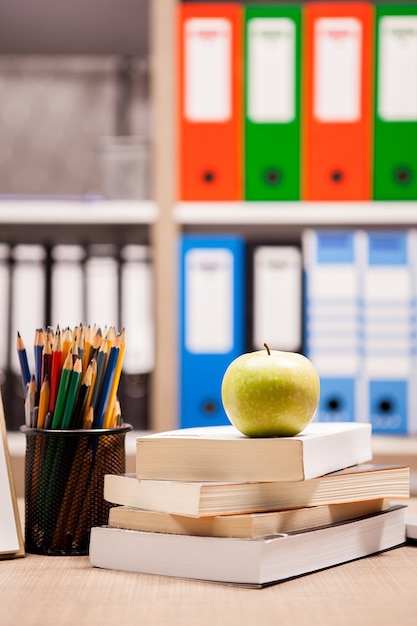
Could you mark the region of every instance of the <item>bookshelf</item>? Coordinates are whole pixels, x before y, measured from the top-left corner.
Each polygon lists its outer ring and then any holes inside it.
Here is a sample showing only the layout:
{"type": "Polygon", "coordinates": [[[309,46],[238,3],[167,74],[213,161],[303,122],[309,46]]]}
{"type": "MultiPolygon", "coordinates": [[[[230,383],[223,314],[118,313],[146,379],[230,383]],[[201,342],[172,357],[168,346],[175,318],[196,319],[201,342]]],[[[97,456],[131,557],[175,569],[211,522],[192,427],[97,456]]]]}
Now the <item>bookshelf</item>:
{"type": "Polygon", "coordinates": [[[155,431],[173,428],[177,425],[177,385],[178,381],[176,300],[177,286],[177,240],[180,232],[195,231],[218,232],[233,231],[282,241],[299,239],[304,227],[327,226],[334,227],[355,226],[379,228],[384,227],[397,228],[417,226],[417,202],[355,202],[337,203],[287,202],[177,203],[175,188],[176,173],[175,82],[175,11],[179,0],[153,0],[148,2],[148,27],[139,29],[139,37],[144,29],[149,40],[150,58],[150,102],[152,113],[152,160],[151,201],[95,201],[80,203],[69,201],[1,201],[0,206],[0,222],[3,238],[13,242],[23,240],[32,241],[46,236],[58,242],[72,240],[81,234],[92,241],[109,238],[131,242],[146,242],[151,244],[155,279],[155,303],[156,365],[152,375],[150,428],[155,431]]]}
{"type": "Polygon", "coordinates": [[[104,200],[49,200],[0,200],[0,222],[3,227],[17,225],[24,226],[47,225],[53,228],[77,226],[106,226],[140,225],[145,227],[155,222],[157,218],[157,208],[155,203],[151,201],[117,200],[108,201],[104,200]]]}
{"type": "Polygon", "coordinates": [[[391,227],[412,226],[417,224],[417,202],[412,201],[404,202],[301,202],[220,202],[216,203],[192,202],[177,203],[174,207],[174,216],[177,222],[184,227],[204,226],[210,227],[219,225],[223,227],[230,226],[238,227],[262,225],[280,228],[285,227],[297,227],[301,229],[312,226],[369,226],[374,227],[387,226],[391,227]]]}
{"type": "Polygon", "coordinates": [[[150,201],[113,201],[97,200],[88,201],[66,200],[51,200],[0,200],[0,223],[3,242],[14,243],[51,243],[56,244],[81,242],[85,244],[96,243],[149,243],[151,228],[158,218],[158,210],[156,204],[150,201]]]}

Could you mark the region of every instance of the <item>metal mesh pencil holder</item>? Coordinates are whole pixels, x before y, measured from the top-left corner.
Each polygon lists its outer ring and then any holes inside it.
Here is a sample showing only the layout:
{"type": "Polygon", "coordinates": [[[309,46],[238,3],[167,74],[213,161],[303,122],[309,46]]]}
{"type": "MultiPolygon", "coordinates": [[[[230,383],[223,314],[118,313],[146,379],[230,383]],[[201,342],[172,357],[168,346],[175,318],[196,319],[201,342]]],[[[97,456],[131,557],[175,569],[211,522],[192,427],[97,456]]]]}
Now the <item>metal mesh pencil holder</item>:
{"type": "Polygon", "coordinates": [[[90,531],[93,526],[107,524],[110,504],[103,499],[104,474],[120,474],[125,472],[125,434],[133,428],[126,424],[120,427],[109,429],[54,430],[31,428],[23,426],[19,429],[26,435],[25,478],[25,547],[27,552],[52,555],[83,555],[88,554],[90,531]]]}

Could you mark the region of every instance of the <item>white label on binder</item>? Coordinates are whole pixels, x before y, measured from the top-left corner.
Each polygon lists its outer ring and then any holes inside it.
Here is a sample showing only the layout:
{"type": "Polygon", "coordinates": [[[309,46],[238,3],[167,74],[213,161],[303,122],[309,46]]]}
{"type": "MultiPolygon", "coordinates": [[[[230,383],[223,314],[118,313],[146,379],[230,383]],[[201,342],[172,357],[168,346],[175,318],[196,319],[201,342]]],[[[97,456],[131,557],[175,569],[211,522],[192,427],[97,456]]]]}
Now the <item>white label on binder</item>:
{"type": "Polygon", "coordinates": [[[62,329],[67,327],[74,328],[77,326],[85,319],[84,310],[84,272],[82,262],[84,258],[84,250],[81,246],[73,245],[58,245],[53,248],[52,253],[53,262],[51,270],[51,322],[52,326],[59,325],[62,329]]]}
{"type": "Polygon", "coordinates": [[[255,348],[261,349],[266,341],[271,348],[294,351],[300,348],[301,342],[301,253],[296,247],[282,246],[259,246],[254,253],[254,296],[253,300],[254,312],[254,327],[253,332],[255,348]]]}
{"type": "Polygon", "coordinates": [[[408,267],[403,267],[376,266],[374,267],[369,267],[364,277],[364,292],[366,295],[365,306],[375,302],[380,306],[386,305],[385,314],[393,309],[394,304],[402,303],[409,306],[412,296],[412,284],[411,273],[408,267]]]}
{"type": "MultiPolygon", "coordinates": [[[[14,250],[15,263],[12,272],[12,313],[11,322],[12,328],[11,335],[14,339],[19,331],[27,347],[27,354],[30,370],[34,373],[34,354],[30,346],[33,341],[35,329],[45,326],[45,269],[43,261],[45,252],[42,246],[22,244],[14,250]]],[[[11,367],[13,372],[20,373],[20,366],[17,351],[11,350],[11,367]]]]}
{"type": "Polygon", "coordinates": [[[229,353],[233,347],[233,275],[234,260],[232,254],[229,250],[221,248],[213,249],[198,248],[187,251],[185,258],[185,346],[188,351],[194,353],[229,353]]]}
{"type": "Polygon", "coordinates": [[[316,21],[314,37],[315,46],[314,55],[314,98],[313,103],[314,117],[323,122],[354,122],[360,119],[361,113],[361,67],[362,27],[360,21],[354,18],[321,18],[316,21]]]}
{"type": "Polygon", "coordinates": [[[79,325],[80,321],[84,320],[83,303],[83,269],[81,265],[66,263],[60,263],[53,267],[51,279],[52,285],[52,309],[51,322],[53,326],[59,324],[62,329],[68,327],[73,328],[79,325]]]}
{"type": "Polygon", "coordinates": [[[388,16],[380,18],[379,31],[379,61],[378,82],[379,86],[378,99],[378,112],[380,117],[388,121],[417,121],[417,16],[388,16]]]}
{"type": "Polygon", "coordinates": [[[118,263],[116,259],[111,257],[92,257],[87,260],[85,265],[86,293],[86,314],[90,324],[96,324],[103,329],[110,326],[118,327],[118,263]]]}
{"type": "Polygon", "coordinates": [[[256,18],[249,21],[248,34],[248,117],[255,122],[271,122],[284,123],[292,121],[295,116],[295,24],[290,18],[256,18]]]}
{"type": "Polygon", "coordinates": [[[222,18],[191,18],[185,22],[185,91],[184,95],[185,107],[185,117],[189,120],[195,122],[223,122],[230,119],[232,106],[231,99],[232,28],[230,21],[222,18]]]}
{"type": "Polygon", "coordinates": [[[153,274],[152,267],[149,261],[145,259],[128,261],[122,265],[121,276],[121,314],[122,322],[121,326],[127,329],[127,340],[122,371],[129,374],[147,373],[153,370],[155,357],[154,352],[154,322],[153,299],[153,274]]]}

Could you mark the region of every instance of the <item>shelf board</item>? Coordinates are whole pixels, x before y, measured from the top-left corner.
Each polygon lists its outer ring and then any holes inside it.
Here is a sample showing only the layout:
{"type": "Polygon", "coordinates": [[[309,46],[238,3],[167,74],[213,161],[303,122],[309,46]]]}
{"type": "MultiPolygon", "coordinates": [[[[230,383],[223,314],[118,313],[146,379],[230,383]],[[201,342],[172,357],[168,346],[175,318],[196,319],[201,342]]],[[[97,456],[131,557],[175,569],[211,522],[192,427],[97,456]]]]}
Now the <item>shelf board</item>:
{"type": "Polygon", "coordinates": [[[152,224],[157,220],[158,212],[156,204],[150,201],[120,200],[107,201],[103,200],[73,200],[36,199],[32,200],[0,200],[0,224],[41,225],[129,225],[152,224]]]}
{"type": "Polygon", "coordinates": [[[185,225],[284,225],[321,226],[379,226],[384,225],[397,226],[404,226],[417,225],[417,201],[379,202],[373,202],[183,202],[175,204],[173,215],[177,223],[185,225]]]}

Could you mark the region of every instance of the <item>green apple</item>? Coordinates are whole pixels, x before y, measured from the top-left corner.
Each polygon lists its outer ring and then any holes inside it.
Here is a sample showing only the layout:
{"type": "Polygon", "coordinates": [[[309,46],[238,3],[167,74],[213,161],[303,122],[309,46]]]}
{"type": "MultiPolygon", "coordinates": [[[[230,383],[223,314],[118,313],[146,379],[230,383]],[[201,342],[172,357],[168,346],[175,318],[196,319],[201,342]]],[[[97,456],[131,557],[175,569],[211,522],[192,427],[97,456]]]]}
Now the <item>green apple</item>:
{"type": "Polygon", "coordinates": [[[230,363],[224,375],[221,390],[223,406],[230,421],[241,433],[250,437],[293,436],[301,432],[312,421],[318,406],[320,391],[320,381],[317,371],[311,361],[299,353],[272,350],[264,343],[266,349],[249,353],[243,354],[230,363]]]}

